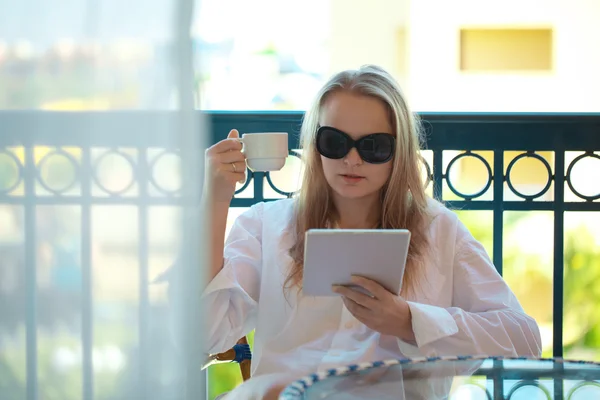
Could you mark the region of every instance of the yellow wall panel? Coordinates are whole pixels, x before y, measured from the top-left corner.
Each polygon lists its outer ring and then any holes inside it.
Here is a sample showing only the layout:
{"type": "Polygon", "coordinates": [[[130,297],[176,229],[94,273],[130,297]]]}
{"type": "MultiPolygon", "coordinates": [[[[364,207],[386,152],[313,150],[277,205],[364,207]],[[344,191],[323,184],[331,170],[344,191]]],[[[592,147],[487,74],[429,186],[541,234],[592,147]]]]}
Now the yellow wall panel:
{"type": "Polygon", "coordinates": [[[551,29],[460,29],[460,70],[467,71],[547,71],[552,69],[553,49],[553,33],[551,29]]]}

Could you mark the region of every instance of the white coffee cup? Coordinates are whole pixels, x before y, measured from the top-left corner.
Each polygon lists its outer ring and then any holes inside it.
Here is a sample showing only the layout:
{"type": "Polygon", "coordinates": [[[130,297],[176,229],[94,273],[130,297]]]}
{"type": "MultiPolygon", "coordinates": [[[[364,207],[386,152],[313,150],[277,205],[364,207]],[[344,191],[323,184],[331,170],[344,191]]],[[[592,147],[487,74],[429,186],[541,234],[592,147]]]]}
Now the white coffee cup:
{"type": "Polygon", "coordinates": [[[243,148],[242,152],[245,154],[248,167],[253,171],[276,171],[282,169],[285,164],[286,159],[288,155],[288,134],[285,132],[267,132],[265,133],[249,133],[243,134],[240,140],[243,144],[243,148]]]}

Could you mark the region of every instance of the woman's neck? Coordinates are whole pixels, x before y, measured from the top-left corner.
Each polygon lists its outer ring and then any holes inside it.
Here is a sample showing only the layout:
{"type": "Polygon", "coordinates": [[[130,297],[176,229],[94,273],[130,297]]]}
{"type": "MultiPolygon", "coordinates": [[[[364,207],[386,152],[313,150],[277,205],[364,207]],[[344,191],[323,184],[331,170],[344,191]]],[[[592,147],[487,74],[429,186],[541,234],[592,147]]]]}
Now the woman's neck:
{"type": "Polygon", "coordinates": [[[381,203],[378,195],[357,199],[346,199],[334,198],[334,204],[336,208],[338,218],[336,222],[337,226],[342,229],[373,229],[379,225],[381,213],[381,203]]]}

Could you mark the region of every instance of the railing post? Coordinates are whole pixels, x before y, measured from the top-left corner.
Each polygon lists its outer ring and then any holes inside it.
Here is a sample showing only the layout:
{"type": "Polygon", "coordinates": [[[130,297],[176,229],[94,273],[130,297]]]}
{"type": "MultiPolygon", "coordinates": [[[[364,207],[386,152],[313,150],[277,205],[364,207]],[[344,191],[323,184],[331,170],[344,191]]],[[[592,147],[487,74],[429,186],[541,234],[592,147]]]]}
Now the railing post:
{"type": "Polygon", "coordinates": [[[155,397],[149,387],[150,380],[149,377],[150,368],[149,359],[150,345],[149,340],[150,318],[149,289],[148,291],[149,277],[148,271],[149,253],[149,226],[148,197],[147,182],[149,182],[148,175],[149,171],[147,150],[143,145],[138,148],[138,157],[137,180],[139,183],[139,195],[140,203],[137,207],[138,213],[138,251],[139,273],[139,323],[138,327],[139,349],[139,381],[137,395],[142,398],[150,400],[155,397]]]}
{"type": "Polygon", "coordinates": [[[433,152],[433,196],[436,200],[441,201],[443,196],[443,180],[444,176],[443,171],[443,149],[434,149],[433,152]]]}
{"type": "MultiPolygon", "coordinates": [[[[555,208],[554,215],[554,256],[553,260],[554,264],[553,273],[553,357],[563,357],[563,326],[564,284],[564,186],[565,166],[564,164],[565,152],[561,145],[555,152],[554,181],[554,186],[555,190],[554,197],[555,208]]],[[[554,379],[554,390],[555,398],[562,398],[564,391],[564,385],[562,379],[554,379]]]]}
{"type": "Polygon", "coordinates": [[[91,146],[82,146],[81,169],[80,179],[82,200],[81,208],[81,257],[82,279],[82,336],[83,387],[82,400],[93,400],[94,396],[94,381],[92,353],[93,343],[93,290],[92,277],[91,236],[92,232],[91,215],[91,204],[92,200],[91,191],[91,179],[92,175],[91,158],[91,146]]]}
{"type": "Polygon", "coordinates": [[[504,207],[503,209],[504,193],[504,150],[500,149],[495,149],[494,154],[493,195],[493,262],[499,274],[503,275],[503,228],[504,224],[503,217],[504,207]]]}
{"type": "Polygon", "coordinates": [[[35,191],[36,169],[34,154],[34,147],[33,143],[26,143],[25,148],[24,176],[25,194],[25,254],[26,286],[26,342],[27,400],[38,400],[38,388],[37,325],[37,241],[36,218],[37,209],[35,201],[36,195],[35,191]]]}
{"type": "Polygon", "coordinates": [[[553,278],[554,282],[553,287],[553,357],[563,357],[563,324],[564,268],[564,181],[565,166],[564,163],[565,151],[558,148],[555,152],[555,163],[554,174],[555,178],[554,187],[555,191],[554,196],[555,207],[554,216],[554,261],[553,278]]]}

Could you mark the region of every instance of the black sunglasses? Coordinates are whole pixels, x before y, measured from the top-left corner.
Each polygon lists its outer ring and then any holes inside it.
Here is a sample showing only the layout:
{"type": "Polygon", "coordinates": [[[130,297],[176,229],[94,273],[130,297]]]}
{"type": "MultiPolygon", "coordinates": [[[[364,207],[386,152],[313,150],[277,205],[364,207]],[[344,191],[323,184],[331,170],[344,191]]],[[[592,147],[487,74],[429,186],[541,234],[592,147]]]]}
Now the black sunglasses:
{"type": "Polygon", "coordinates": [[[342,131],[332,127],[322,126],[317,129],[316,146],[320,154],[327,158],[334,159],[339,159],[343,158],[350,152],[352,148],[356,148],[359,155],[366,162],[373,164],[379,164],[387,162],[393,157],[395,146],[395,136],[385,133],[376,133],[367,135],[357,140],[353,140],[349,135],[342,131]]]}

